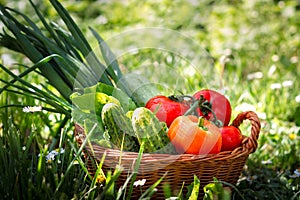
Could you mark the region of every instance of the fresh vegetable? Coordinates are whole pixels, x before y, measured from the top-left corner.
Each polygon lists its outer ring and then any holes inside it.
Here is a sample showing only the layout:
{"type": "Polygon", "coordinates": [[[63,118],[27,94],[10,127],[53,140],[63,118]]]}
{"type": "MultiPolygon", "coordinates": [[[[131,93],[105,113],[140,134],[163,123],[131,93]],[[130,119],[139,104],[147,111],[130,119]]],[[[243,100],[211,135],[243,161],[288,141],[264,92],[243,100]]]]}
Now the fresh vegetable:
{"type": "Polygon", "coordinates": [[[115,103],[108,103],[103,106],[103,107],[101,115],[103,124],[104,127],[106,132],[108,133],[110,142],[116,148],[120,149],[123,147],[124,152],[125,151],[131,151],[138,152],[139,148],[138,142],[135,136],[135,135],[131,122],[130,118],[127,117],[121,106],[115,103]]]}
{"type": "Polygon", "coordinates": [[[137,137],[140,144],[144,141],[144,152],[152,153],[156,152],[157,153],[171,153],[169,154],[175,153],[175,150],[173,145],[171,144],[167,134],[167,128],[165,124],[160,122],[156,116],[148,109],[144,107],[138,107],[132,114],[132,123],[134,131],[137,137]]]}
{"type": "Polygon", "coordinates": [[[175,146],[176,150],[179,154],[183,153],[194,154],[215,154],[221,152],[222,140],[221,134],[219,128],[209,121],[202,117],[199,118],[193,115],[189,115],[187,116],[180,116],[175,119],[169,128],[168,135],[173,145],[175,146]]]}
{"type": "Polygon", "coordinates": [[[231,112],[232,112],[230,103],[228,99],[223,95],[216,91],[208,89],[204,89],[197,92],[193,95],[195,98],[199,100],[199,108],[196,109],[199,115],[204,117],[209,120],[214,122],[215,123],[219,126],[226,126],[229,124],[231,117],[231,112]]]}
{"type": "Polygon", "coordinates": [[[136,104],[137,106],[141,107],[145,106],[145,105],[149,99],[150,99],[154,96],[158,95],[160,92],[155,84],[150,82],[148,79],[140,74],[131,73],[127,73],[129,74],[126,74],[121,78],[117,84],[118,86],[121,85],[127,85],[127,87],[123,89],[133,100],[136,104]]]}
{"type": "Polygon", "coordinates": [[[100,92],[100,93],[104,93],[117,99],[120,103],[125,112],[126,112],[129,110],[134,110],[136,107],[135,103],[133,101],[125,92],[120,89],[100,82],[90,87],[84,88],[84,94],[100,92]]]}
{"type": "Polygon", "coordinates": [[[242,144],[243,135],[242,135],[240,130],[237,127],[233,126],[226,126],[221,128],[222,142],[222,146],[221,151],[229,151],[233,150],[238,147],[242,144]]]}
{"type": "Polygon", "coordinates": [[[174,96],[167,97],[162,95],[152,97],[146,104],[145,107],[154,112],[159,120],[166,123],[168,127],[169,127],[176,117],[183,115],[189,108],[190,107],[189,103],[191,103],[189,101],[182,97],[178,97],[174,96]]]}
{"type": "Polygon", "coordinates": [[[104,93],[98,92],[94,92],[96,93],[89,93],[80,95],[79,93],[73,93],[70,98],[75,106],[79,109],[88,113],[96,113],[97,115],[101,115],[101,111],[104,105],[108,103],[112,102],[120,106],[121,106],[120,102],[115,98],[116,97],[110,96],[104,93]]]}
{"type": "MultiPolygon", "coordinates": [[[[54,109],[70,117],[71,107],[65,105],[71,102],[70,96],[73,91],[82,90],[85,88],[95,85],[100,82],[110,86],[118,88],[134,101],[135,104],[143,107],[148,100],[159,92],[155,85],[150,83],[146,78],[136,74],[123,74],[118,64],[118,60],[106,43],[96,31],[90,28],[90,30],[97,41],[99,45],[103,59],[99,58],[89,42],[87,40],[83,33],[69,14],[69,13],[58,0],[49,0],[64,24],[52,22],[40,11],[39,6],[30,1],[35,14],[34,20],[18,11],[0,4],[0,19],[1,23],[0,42],[1,46],[25,55],[33,63],[38,63],[43,60],[42,64],[37,65],[33,68],[29,68],[23,72],[19,78],[29,73],[39,72],[62,96],[61,102],[54,104],[52,99],[45,99],[56,108],[54,109]],[[41,23],[35,23],[37,16],[41,23]],[[100,62],[104,60],[105,63],[100,62]],[[68,103],[61,103],[63,101],[68,103]]],[[[5,89],[12,84],[9,84],[0,90],[0,94],[5,89]]],[[[15,83],[19,79],[13,79],[11,83],[15,83]]],[[[35,97],[36,93],[35,91],[32,96],[35,97]]],[[[124,104],[120,99],[122,106],[124,104]]],[[[129,101],[129,108],[131,104],[129,101]]]]}

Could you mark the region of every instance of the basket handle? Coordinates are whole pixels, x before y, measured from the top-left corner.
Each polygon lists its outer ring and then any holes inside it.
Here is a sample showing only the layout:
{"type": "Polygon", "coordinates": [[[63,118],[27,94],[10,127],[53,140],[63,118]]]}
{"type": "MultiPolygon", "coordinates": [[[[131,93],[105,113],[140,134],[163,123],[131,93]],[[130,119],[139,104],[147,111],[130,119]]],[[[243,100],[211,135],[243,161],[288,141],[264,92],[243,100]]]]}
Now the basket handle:
{"type": "Polygon", "coordinates": [[[261,126],[260,121],[256,113],[252,111],[248,111],[238,114],[237,116],[233,121],[231,125],[238,127],[241,125],[244,120],[249,120],[251,123],[251,134],[249,137],[245,137],[245,138],[242,142],[242,148],[243,152],[245,150],[251,151],[249,152],[252,153],[256,150],[258,145],[257,142],[259,135],[261,126]]]}

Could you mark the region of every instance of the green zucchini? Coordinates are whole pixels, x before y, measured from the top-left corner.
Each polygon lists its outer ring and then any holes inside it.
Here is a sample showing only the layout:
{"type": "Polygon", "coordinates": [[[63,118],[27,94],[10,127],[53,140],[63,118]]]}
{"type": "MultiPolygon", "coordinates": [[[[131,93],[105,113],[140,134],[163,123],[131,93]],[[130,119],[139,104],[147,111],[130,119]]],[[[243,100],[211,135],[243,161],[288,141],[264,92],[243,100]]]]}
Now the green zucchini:
{"type": "Polygon", "coordinates": [[[174,146],[171,143],[167,135],[167,129],[165,125],[159,121],[157,117],[148,109],[144,107],[140,107],[136,109],[135,110],[132,115],[132,123],[133,129],[140,144],[144,141],[144,152],[149,153],[166,153],[171,154],[176,153],[174,146]]]}
{"type": "Polygon", "coordinates": [[[127,93],[127,95],[131,97],[136,104],[136,105],[141,107],[146,105],[147,101],[154,96],[155,96],[161,93],[160,92],[155,84],[150,82],[147,78],[139,74],[131,73],[127,73],[129,74],[125,74],[119,82],[118,85],[121,89],[127,93]],[[122,86],[127,86],[123,89],[122,86]]]}
{"type": "Polygon", "coordinates": [[[105,130],[109,136],[109,139],[112,145],[116,148],[121,149],[123,144],[123,150],[126,151],[131,151],[138,152],[139,150],[139,145],[134,133],[130,118],[127,117],[124,111],[121,106],[115,103],[108,103],[103,106],[101,114],[102,120],[103,125],[105,130]]]}

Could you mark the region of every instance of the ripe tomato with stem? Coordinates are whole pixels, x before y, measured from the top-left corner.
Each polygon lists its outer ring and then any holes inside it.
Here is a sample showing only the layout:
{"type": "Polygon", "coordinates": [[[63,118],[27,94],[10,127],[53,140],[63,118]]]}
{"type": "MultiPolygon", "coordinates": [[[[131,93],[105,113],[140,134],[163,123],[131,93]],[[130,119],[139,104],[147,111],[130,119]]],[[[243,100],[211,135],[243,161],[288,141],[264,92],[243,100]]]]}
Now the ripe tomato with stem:
{"type": "Polygon", "coordinates": [[[169,127],[174,120],[175,119],[179,116],[182,116],[190,107],[190,105],[189,98],[185,96],[177,96],[173,95],[169,96],[158,95],[153,97],[146,103],[145,107],[152,111],[157,117],[160,121],[165,122],[166,122],[167,126],[169,127]]]}
{"type": "Polygon", "coordinates": [[[214,122],[218,127],[227,126],[229,123],[231,118],[232,108],[231,110],[231,105],[228,99],[222,94],[214,90],[208,89],[204,89],[197,92],[192,96],[199,101],[199,105],[196,109],[197,112],[199,116],[202,116],[209,120],[214,122]]]}

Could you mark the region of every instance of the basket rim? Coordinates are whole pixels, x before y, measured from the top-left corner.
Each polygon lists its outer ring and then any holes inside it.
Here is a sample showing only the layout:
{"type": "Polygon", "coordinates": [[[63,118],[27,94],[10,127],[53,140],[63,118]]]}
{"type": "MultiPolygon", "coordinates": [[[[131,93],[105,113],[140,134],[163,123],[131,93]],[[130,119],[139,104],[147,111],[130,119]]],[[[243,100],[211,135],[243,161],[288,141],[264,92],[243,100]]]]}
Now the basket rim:
{"type": "MultiPolygon", "coordinates": [[[[251,123],[251,132],[250,136],[244,136],[242,143],[243,144],[232,151],[223,151],[217,154],[205,154],[201,155],[189,154],[172,154],[150,153],[142,153],[142,162],[147,162],[158,161],[165,160],[163,161],[172,160],[182,161],[197,160],[201,160],[206,161],[213,160],[217,160],[234,159],[238,157],[248,155],[256,151],[258,145],[257,142],[259,135],[261,126],[260,121],[256,113],[252,111],[244,111],[246,112],[239,113],[236,118],[232,121],[231,125],[237,127],[241,125],[244,120],[249,120],[251,123]]],[[[89,154],[97,157],[96,154],[99,153],[103,154],[105,151],[106,158],[111,157],[120,157],[126,160],[130,159],[131,160],[138,158],[138,152],[132,152],[122,151],[118,149],[114,149],[102,147],[96,143],[91,145],[87,145],[84,147],[89,154]]],[[[76,140],[80,146],[84,144],[85,136],[84,129],[79,124],[75,123],[75,129],[74,131],[76,140]]]]}

